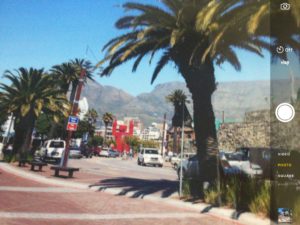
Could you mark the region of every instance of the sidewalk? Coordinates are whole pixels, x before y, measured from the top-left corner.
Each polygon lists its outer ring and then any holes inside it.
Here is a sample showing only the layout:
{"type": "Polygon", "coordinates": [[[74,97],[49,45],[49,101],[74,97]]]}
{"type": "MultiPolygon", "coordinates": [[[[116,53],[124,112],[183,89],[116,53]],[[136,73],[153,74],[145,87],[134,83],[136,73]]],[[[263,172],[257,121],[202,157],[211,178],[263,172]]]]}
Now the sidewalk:
{"type": "MultiPolygon", "coordinates": [[[[108,188],[103,186],[95,185],[90,184],[96,184],[103,179],[109,178],[98,175],[81,172],[75,173],[74,178],[72,179],[57,178],[53,177],[53,171],[51,171],[49,166],[42,171],[44,172],[32,172],[29,167],[20,168],[13,164],[0,163],[0,169],[10,173],[28,180],[36,182],[40,184],[59,186],[61,187],[78,189],[92,192],[99,191],[109,194],[120,196],[120,195],[135,198],[136,192],[134,191],[126,191],[124,194],[124,189],[120,188],[108,188]]],[[[264,225],[270,224],[270,220],[258,218],[258,217],[250,213],[245,213],[241,214],[238,220],[232,220],[232,216],[234,215],[234,210],[230,209],[218,208],[213,208],[206,204],[200,203],[194,204],[189,202],[185,202],[171,198],[162,198],[156,194],[150,194],[140,197],[145,200],[149,200],[156,204],[163,204],[179,208],[183,210],[190,210],[214,217],[220,219],[231,221],[231,224],[235,224],[264,225]]]]}

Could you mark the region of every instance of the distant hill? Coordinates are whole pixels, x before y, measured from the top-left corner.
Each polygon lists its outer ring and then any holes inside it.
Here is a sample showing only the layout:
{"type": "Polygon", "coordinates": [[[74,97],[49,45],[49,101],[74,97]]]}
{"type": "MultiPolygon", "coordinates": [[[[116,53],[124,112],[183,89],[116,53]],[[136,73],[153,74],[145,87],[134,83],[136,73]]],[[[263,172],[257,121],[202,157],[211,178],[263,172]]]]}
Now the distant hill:
{"type": "MultiPolygon", "coordinates": [[[[125,116],[137,116],[143,121],[145,125],[149,125],[152,122],[158,122],[162,121],[164,113],[167,113],[168,120],[170,120],[173,114],[173,109],[171,104],[166,102],[165,97],[175,89],[182,89],[189,95],[185,83],[179,82],[172,82],[156,85],[151,93],[143,93],[135,97],[120,89],[110,86],[105,86],[95,82],[88,82],[88,83],[83,90],[82,96],[87,97],[90,108],[95,108],[101,116],[104,112],[111,112],[119,118],[123,118],[125,116]]],[[[270,102],[270,85],[269,81],[245,81],[241,82],[227,82],[219,83],[216,91],[213,96],[213,103],[216,117],[220,119],[223,111],[225,112],[225,118],[232,120],[240,121],[243,119],[245,112],[263,109],[268,109],[270,102]]],[[[191,114],[192,112],[192,104],[188,104],[191,114]]]]}

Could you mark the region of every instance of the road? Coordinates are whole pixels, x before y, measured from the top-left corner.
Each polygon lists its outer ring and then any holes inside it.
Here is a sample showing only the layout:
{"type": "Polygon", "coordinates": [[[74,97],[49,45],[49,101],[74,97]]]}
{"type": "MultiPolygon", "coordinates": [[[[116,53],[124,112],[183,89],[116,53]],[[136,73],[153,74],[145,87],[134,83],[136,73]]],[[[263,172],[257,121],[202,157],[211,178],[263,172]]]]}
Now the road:
{"type": "Polygon", "coordinates": [[[164,198],[169,197],[173,195],[177,196],[179,182],[175,170],[170,167],[164,166],[163,168],[155,167],[146,167],[137,165],[136,159],[123,160],[119,158],[104,158],[94,157],[91,159],[70,160],[69,163],[72,166],[79,167],[81,171],[99,176],[101,180],[95,185],[104,186],[108,188],[122,188],[126,192],[135,192],[135,197],[142,197],[149,194],[154,194],[159,195],[164,198]]]}
{"type": "MultiPolygon", "coordinates": [[[[155,224],[162,225],[172,224],[187,225],[221,225],[237,224],[235,222],[214,217],[194,211],[162,203],[139,198],[130,198],[126,196],[109,194],[105,192],[102,192],[85,189],[68,188],[64,187],[46,184],[24,178],[7,172],[0,169],[0,220],[1,225],[49,225],[53,224],[60,225],[94,225],[98,224],[113,225],[137,225],[141,224],[146,225],[151,225],[155,224]]],[[[134,178],[133,174],[137,173],[146,174],[144,181],[149,182],[155,179],[155,175],[161,175],[156,179],[170,179],[175,178],[171,169],[166,168],[162,169],[158,168],[139,168],[144,172],[134,171],[135,167],[132,162],[124,162],[111,159],[103,160],[91,159],[93,160],[70,160],[73,165],[79,163],[84,170],[92,172],[100,171],[105,177],[112,173],[111,179],[117,179],[119,174],[124,174],[124,165],[130,164],[131,172],[126,172],[128,179],[141,179],[139,178],[134,178]],[[109,170],[110,166],[114,168],[111,172],[109,170]],[[166,177],[162,176],[166,170],[166,177]]],[[[35,173],[44,174],[51,179],[58,179],[48,176],[46,171],[35,173]]],[[[28,168],[24,168],[24,170],[29,173],[28,168]]]]}

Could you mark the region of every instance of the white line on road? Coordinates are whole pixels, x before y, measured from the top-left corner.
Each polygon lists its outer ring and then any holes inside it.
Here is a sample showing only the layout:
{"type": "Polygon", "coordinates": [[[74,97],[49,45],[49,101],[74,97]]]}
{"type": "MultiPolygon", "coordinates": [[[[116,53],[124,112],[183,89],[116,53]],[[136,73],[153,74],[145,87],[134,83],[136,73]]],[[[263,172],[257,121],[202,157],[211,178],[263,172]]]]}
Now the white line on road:
{"type": "Polygon", "coordinates": [[[175,219],[190,218],[198,218],[206,216],[196,213],[157,213],[125,214],[90,214],[56,213],[35,213],[31,212],[27,213],[19,212],[0,212],[0,218],[15,219],[41,219],[60,220],[64,220],[68,219],[73,220],[111,220],[130,219],[128,220],[137,219],[164,219],[171,218],[175,219]]]}

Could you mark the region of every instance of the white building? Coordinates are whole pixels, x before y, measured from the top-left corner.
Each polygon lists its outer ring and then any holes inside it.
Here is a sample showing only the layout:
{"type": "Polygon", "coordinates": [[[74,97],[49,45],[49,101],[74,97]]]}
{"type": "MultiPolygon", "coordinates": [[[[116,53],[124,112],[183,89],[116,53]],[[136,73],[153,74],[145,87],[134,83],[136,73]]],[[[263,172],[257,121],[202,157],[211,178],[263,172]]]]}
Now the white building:
{"type": "Polygon", "coordinates": [[[80,110],[78,114],[80,120],[84,119],[84,116],[88,113],[89,107],[88,102],[86,97],[84,97],[80,100],[79,101],[78,106],[80,110]]]}
{"type": "Polygon", "coordinates": [[[7,120],[2,126],[3,133],[2,136],[6,137],[11,136],[13,135],[15,131],[14,130],[14,117],[13,119],[12,115],[10,115],[7,120]]]}
{"type": "Polygon", "coordinates": [[[152,123],[149,127],[144,129],[141,133],[140,138],[143,140],[158,140],[160,139],[162,134],[160,130],[157,126],[157,123],[152,123]]]}

